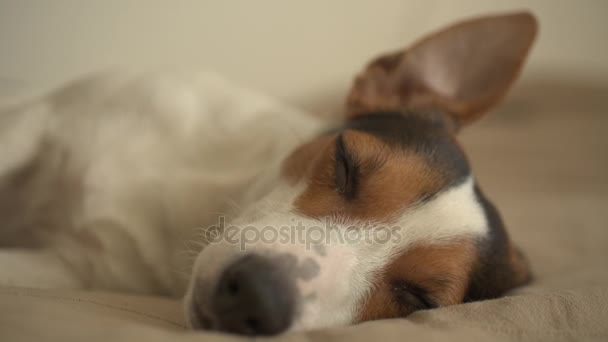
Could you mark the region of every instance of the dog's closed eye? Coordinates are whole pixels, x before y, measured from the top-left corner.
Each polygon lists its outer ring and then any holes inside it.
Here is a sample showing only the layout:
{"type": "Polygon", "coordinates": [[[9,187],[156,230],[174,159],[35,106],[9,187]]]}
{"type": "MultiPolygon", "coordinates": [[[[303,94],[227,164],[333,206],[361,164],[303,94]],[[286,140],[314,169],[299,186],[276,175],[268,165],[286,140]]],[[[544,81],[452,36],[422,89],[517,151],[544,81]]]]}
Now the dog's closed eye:
{"type": "Polygon", "coordinates": [[[392,291],[395,302],[400,306],[404,305],[415,308],[415,310],[419,310],[435,308],[437,306],[429,297],[425,289],[415,285],[408,283],[399,281],[393,284],[392,291]]]}
{"type": "Polygon", "coordinates": [[[340,134],[336,140],[335,169],[335,184],[337,192],[342,195],[345,199],[350,200],[356,196],[358,184],[359,172],[360,170],[359,163],[353,155],[346,148],[342,134],[340,134]]]}

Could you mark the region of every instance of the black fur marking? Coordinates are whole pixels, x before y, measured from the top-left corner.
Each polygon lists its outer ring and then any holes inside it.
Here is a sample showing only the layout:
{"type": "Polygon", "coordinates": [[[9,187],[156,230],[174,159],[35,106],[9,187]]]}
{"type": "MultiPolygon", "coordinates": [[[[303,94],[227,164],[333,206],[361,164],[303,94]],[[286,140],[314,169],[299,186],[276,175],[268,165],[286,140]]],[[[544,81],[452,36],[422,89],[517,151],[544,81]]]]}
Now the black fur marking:
{"type": "Polygon", "coordinates": [[[501,216],[496,208],[483,194],[477,184],[475,190],[476,198],[483,208],[489,227],[489,235],[478,243],[479,255],[479,263],[473,271],[468,289],[464,299],[465,302],[494,298],[498,297],[519,284],[515,284],[515,278],[510,260],[509,249],[509,238],[504,226],[501,216]]]}
{"type": "MultiPolygon", "coordinates": [[[[463,152],[455,142],[450,134],[443,114],[431,112],[427,113],[399,112],[381,112],[356,117],[346,123],[343,129],[351,129],[371,134],[381,139],[390,145],[397,146],[403,149],[407,153],[414,153],[426,157],[433,165],[439,169],[446,181],[445,188],[459,184],[470,174],[470,168],[467,160],[463,152]]],[[[428,194],[427,199],[431,198],[433,194],[428,194]]]]}
{"type": "Polygon", "coordinates": [[[345,146],[341,133],[336,140],[335,171],[335,182],[337,191],[346,199],[349,200],[355,198],[358,186],[359,174],[359,164],[352,154],[348,152],[345,146]]]}

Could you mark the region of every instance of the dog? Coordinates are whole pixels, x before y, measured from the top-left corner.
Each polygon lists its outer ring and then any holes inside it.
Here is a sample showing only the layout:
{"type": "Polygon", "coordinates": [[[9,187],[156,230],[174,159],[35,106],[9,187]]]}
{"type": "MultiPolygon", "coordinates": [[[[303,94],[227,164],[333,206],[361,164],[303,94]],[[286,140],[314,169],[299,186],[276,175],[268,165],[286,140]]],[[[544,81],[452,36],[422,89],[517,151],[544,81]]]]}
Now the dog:
{"type": "Polygon", "coordinates": [[[528,262],[508,236],[497,209],[482,192],[455,134],[498,104],[519,74],[537,33],[537,22],[531,14],[523,12],[482,17],[461,22],[422,38],[408,49],[385,54],[371,61],[356,78],[345,102],[343,123],[336,125],[240,87],[211,73],[163,72],[144,74],[112,72],[85,78],[42,97],[3,108],[0,115],[0,285],[71,289],[97,289],[183,297],[185,315],[193,328],[247,335],[268,335],[410,315],[414,311],[497,297],[531,279],[528,262]]]}

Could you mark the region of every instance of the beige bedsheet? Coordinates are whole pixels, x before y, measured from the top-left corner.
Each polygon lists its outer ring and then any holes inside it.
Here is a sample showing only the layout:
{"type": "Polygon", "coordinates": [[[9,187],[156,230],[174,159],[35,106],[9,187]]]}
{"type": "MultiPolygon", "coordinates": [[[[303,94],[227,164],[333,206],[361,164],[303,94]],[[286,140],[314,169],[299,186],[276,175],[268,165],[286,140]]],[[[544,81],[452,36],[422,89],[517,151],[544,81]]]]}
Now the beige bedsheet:
{"type": "MultiPolygon", "coordinates": [[[[407,318],[364,323],[356,326],[335,328],[276,337],[280,341],[299,341],[308,340],[331,341],[341,339],[384,342],[389,340],[412,341],[572,341],[585,340],[608,341],[608,104],[608,88],[600,86],[578,85],[574,82],[545,82],[527,82],[519,86],[507,105],[466,132],[463,137],[483,188],[501,209],[514,239],[529,256],[535,273],[535,281],[529,286],[520,289],[501,299],[467,304],[416,313],[407,318]]],[[[239,339],[227,335],[187,332],[184,327],[178,302],[164,299],[100,293],[32,290],[4,288],[0,290],[0,341],[202,341],[239,339]]]]}

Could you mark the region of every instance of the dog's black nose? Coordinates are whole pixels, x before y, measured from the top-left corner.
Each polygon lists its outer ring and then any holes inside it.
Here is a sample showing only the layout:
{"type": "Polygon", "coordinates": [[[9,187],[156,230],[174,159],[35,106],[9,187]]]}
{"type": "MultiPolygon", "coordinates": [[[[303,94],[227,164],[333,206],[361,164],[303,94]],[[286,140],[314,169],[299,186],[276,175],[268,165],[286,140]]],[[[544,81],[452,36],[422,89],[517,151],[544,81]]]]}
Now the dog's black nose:
{"type": "Polygon", "coordinates": [[[220,279],[212,302],[213,310],[219,324],[218,330],[245,335],[273,335],[285,331],[289,326],[293,318],[295,306],[294,289],[286,275],[284,270],[267,258],[255,255],[248,255],[238,260],[225,269],[220,279]]]}

